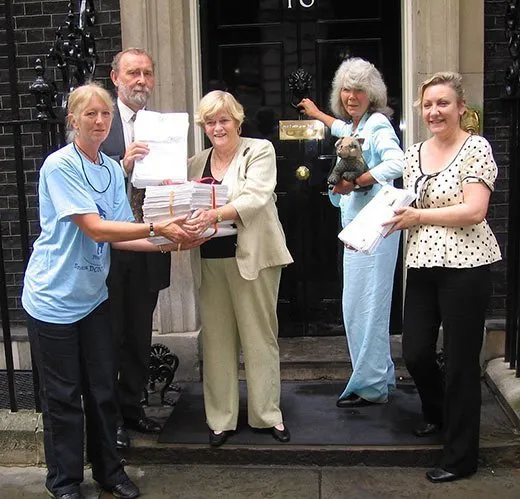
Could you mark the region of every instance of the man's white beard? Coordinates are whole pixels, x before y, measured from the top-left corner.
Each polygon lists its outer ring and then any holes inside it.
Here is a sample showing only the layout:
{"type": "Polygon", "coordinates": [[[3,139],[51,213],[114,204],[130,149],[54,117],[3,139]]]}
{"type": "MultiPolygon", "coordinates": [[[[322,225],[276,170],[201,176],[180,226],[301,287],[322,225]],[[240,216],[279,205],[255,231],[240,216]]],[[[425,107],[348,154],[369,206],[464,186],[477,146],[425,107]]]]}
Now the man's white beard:
{"type": "Polygon", "coordinates": [[[126,86],[120,85],[118,88],[118,92],[122,95],[125,101],[131,103],[137,107],[142,108],[146,106],[150,93],[149,89],[143,86],[138,86],[134,88],[134,90],[129,92],[126,86]],[[141,90],[137,92],[136,90],[141,90]]]}

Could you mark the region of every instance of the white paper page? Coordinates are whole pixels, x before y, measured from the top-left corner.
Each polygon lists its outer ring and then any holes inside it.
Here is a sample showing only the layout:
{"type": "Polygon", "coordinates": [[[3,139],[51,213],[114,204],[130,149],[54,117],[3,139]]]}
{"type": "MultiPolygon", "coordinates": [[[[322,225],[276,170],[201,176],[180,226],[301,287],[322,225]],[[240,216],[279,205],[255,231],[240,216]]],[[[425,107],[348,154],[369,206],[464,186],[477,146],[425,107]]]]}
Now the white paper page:
{"type": "Polygon", "coordinates": [[[131,180],[133,185],[138,188],[143,188],[149,186],[158,185],[166,179],[171,179],[175,181],[187,181],[187,134],[189,126],[188,113],[161,113],[142,110],[138,111],[134,127],[135,140],[145,142],[149,145],[150,151],[143,159],[135,162],[131,180]]]}
{"type": "Polygon", "coordinates": [[[383,226],[382,224],[392,219],[396,209],[409,205],[415,198],[414,192],[402,189],[398,189],[389,185],[385,185],[376,195],[358,214],[351,223],[346,226],[338,235],[338,238],[350,246],[359,251],[370,254],[375,250],[386,233],[390,230],[390,226],[383,226]]]}

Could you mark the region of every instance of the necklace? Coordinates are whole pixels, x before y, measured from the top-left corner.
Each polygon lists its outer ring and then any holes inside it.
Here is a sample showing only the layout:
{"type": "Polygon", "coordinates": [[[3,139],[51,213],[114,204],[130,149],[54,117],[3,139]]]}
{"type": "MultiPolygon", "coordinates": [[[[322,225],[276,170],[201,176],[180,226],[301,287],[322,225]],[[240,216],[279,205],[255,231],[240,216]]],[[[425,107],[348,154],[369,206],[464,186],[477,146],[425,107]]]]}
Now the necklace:
{"type": "Polygon", "coordinates": [[[99,150],[96,154],[96,156],[97,157],[93,158],[82,148],[75,142],[74,143],[75,147],[94,164],[99,164],[98,161],[100,161],[99,158],[99,150]]]}
{"type": "Polygon", "coordinates": [[[91,159],[89,155],[84,152],[74,141],[73,146],[80,160],[83,173],[87,182],[92,189],[97,193],[101,194],[107,191],[111,184],[112,176],[109,168],[104,164],[104,160],[102,155],[98,153],[98,157],[95,159],[100,161],[99,166],[107,170],[109,176],[107,186],[102,190],[98,190],[90,181],[87,175],[82,157],[79,151],[81,151],[92,163],[96,164],[96,162],[91,159]]]}
{"type": "Polygon", "coordinates": [[[235,157],[238,146],[233,149],[232,153],[229,158],[229,160],[225,159],[224,161],[221,160],[218,154],[214,148],[211,156],[211,164],[213,169],[220,172],[226,170],[229,166],[235,157]],[[217,161],[220,162],[222,166],[218,166],[217,161]]]}

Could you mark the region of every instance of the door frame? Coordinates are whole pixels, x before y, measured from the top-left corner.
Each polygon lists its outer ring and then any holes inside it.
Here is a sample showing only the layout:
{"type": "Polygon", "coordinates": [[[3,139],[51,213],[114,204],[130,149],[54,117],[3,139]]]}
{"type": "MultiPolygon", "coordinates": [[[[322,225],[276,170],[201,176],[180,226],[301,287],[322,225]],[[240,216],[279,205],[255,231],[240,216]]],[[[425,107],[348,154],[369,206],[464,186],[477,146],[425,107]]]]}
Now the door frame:
{"type": "MultiPolygon", "coordinates": [[[[415,76],[412,71],[416,55],[414,51],[415,43],[407,43],[407,41],[414,40],[416,33],[414,26],[414,15],[413,2],[406,0],[401,0],[401,35],[402,69],[401,79],[402,93],[402,103],[409,103],[415,101],[415,76]]],[[[193,77],[192,81],[193,103],[199,102],[202,97],[202,65],[199,0],[187,0],[189,4],[190,40],[190,51],[192,58],[193,77]]],[[[414,143],[416,118],[413,107],[409,105],[403,105],[402,109],[400,126],[403,139],[402,147],[404,151],[414,143]]],[[[404,293],[406,282],[406,268],[404,262],[406,240],[403,236],[403,250],[400,254],[402,275],[401,311],[404,307],[404,293]]],[[[194,127],[192,131],[195,148],[195,153],[202,151],[204,147],[204,132],[198,127],[194,127]]],[[[192,116],[196,109],[192,109],[192,116]]]]}

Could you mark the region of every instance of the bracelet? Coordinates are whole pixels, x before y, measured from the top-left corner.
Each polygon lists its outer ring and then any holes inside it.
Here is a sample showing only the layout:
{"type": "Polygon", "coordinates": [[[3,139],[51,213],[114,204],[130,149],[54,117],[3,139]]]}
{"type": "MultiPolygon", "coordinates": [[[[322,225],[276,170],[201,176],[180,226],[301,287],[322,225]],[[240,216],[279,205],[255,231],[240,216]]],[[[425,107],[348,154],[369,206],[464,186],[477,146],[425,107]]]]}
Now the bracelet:
{"type": "Polygon", "coordinates": [[[223,220],[223,215],[221,210],[219,209],[217,209],[216,212],[217,214],[216,223],[221,223],[223,220]]]}

